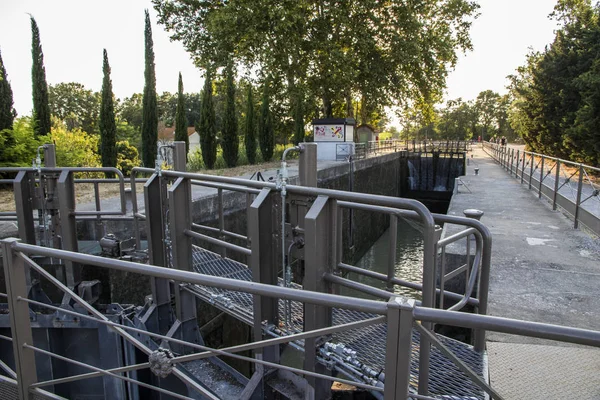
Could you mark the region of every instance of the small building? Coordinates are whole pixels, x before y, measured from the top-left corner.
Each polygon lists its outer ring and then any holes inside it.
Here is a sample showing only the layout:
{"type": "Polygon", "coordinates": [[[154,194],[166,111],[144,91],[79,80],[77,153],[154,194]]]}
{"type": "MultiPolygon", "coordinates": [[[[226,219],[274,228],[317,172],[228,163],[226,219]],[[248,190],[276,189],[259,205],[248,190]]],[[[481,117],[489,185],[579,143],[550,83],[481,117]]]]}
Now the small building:
{"type": "Polygon", "coordinates": [[[317,149],[317,159],[322,160],[339,161],[344,160],[355,154],[354,140],[355,120],[352,118],[329,118],[323,119],[313,120],[313,126],[314,142],[318,144],[317,149]]]}
{"type": "Polygon", "coordinates": [[[362,124],[356,128],[358,137],[358,142],[361,143],[366,143],[371,141],[375,141],[377,136],[377,133],[374,127],[370,125],[366,124],[362,124]]]}
{"type": "MultiPolygon", "coordinates": [[[[175,127],[167,127],[162,124],[159,124],[158,129],[158,140],[162,143],[166,143],[174,141],[175,127]]],[[[200,139],[199,134],[195,131],[195,127],[191,126],[192,127],[187,127],[187,131],[189,143],[189,150],[188,155],[193,154],[196,150],[200,148],[200,139]]]]}

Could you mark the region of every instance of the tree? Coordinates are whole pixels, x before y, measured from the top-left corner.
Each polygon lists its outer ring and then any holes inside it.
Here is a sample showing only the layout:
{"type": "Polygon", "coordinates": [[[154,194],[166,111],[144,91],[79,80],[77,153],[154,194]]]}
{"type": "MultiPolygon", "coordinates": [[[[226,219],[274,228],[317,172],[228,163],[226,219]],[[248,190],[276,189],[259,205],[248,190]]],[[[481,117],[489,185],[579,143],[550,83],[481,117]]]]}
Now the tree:
{"type": "Polygon", "coordinates": [[[296,87],[302,87],[306,99],[319,99],[319,103],[309,109],[319,109],[319,114],[329,116],[349,112],[354,95],[370,100],[371,108],[381,108],[391,105],[415,104],[419,108],[431,113],[431,105],[441,98],[448,71],[456,64],[459,52],[470,49],[469,29],[479,6],[472,0],[441,0],[413,2],[383,2],[375,0],[326,2],[322,1],[300,1],[238,0],[209,2],[189,1],[152,0],[161,24],[170,32],[172,40],[179,40],[200,65],[211,63],[222,65],[229,54],[235,54],[234,62],[252,70],[267,70],[272,77],[281,77],[283,90],[273,90],[273,104],[285,104],[296,87]]]}
{"type": "MultiPolygon", "coordinates": [[[[116,126],[114,108],[114,104],[112,88],[112,82],[110,78],[110,72],[111,72],[106,49],[103,50],[103,79],[101,101],[99,126],[101,141],[100,153],[103,167],[117,167],[116,137],[116,126]]],[[[106,173],[106,178],[113,178],[115,173],[106,173]]]]}
{"type": "Polygon", "coordinates": [[[183,93],[183,85],[182,76],[179,72],[178,88],[177,105],[175,123],[175,141],[184,141],[186,145],[186,160],[189,150],[189,138],[187,132],[187,123],[185,101],[185,97],[183,93]]]}
{"type": "Polygon", "coordinates": [[[266,162],[270,161],[273,155],[274,139],[274,133],[271,113],[269,106],[269,82],[265,81],[263,88],[263,92],[261,108],[261,113],[258,124],[259,136],[259,145],[263,160],[266,162]]]}
{"type": "Polygon", "coordinates": [[[223,157],[228,167],[234,167],[237,165],[239,144],[237,120],[235,101],[235,90],[233,66],[231,62],[228,62],[225,70],[226,78],[226,104],[222,134],[223,138],[221,146],[223,150],[223,157]]]}
{"type": "Polygon", "coordinates": [[[14,120],[12,129],[8,129],[0,130],[0,167],[30,167],[32,159],[35,158],[36,151],[41,142],[35,136],[32,121],[30,117],[21,117],[14,120]]]}
{"type": "Polygon", "coordinates": [[[254,112],[253,89],[251,84],[248,85],[247,104],[246,110],[245,129],[244,135],[245,141],[245,148],[247,159],[250,164],[256,164],[256,125],[254,119],[254,112]]]}
{"type": "Polygon", "coordinates": [[[142,123],[143,119],[143,98],[144,98],[142,93],[134,93],[129,97],[125,98],[119,105],[118,110],[119,108],[118,114],[121,119],[127,122],[130,126],[134,127],[141,132],[142,123]]]}
{"type": "Polygon", "coordinates": [[[145,10],[145,83],[143,96],[142,143],[142,160],[145,167],[154,167],[157,151],[158,129],[157,101],[153,43],[150,19],[148,10],[145,10]]]}
{"type": "Polygon", "coordinates": [[[117,168],[122,171],[123,175],[129,175],[132,169],[140,165],[139,153],[135,147],[130,145],[128,141],[116,141],[117,161],[117,168]]]}
{"type": "Polygon", "coordinates": [[[13,125],[14,119],[16,116],[16,112],[13,106],[13,94],[7,75],[0,52],[0,131],[7,129],[11,129],[13,125]]]}
{"type": "Polygon", "coordinates": [[[51,131],[50,111],[48,101],[48,88],[46,80],[45,69],[43,61],[43,54],[40,39],[39,29],[35,20],[31,15],[32,47],[32,59],[33,57],[32,72],[33,115],[35,135],[39,137],[47,134],[51,131]]]}
{"type": "Polygon", "coordinates": [[[304,141],[305,130],[302,99],[300,95],[297,95],[295,101],[294,124],[294,137],[293,141],[295,146],[304,141]]]}
{"type": "Polygon", "coordinates": [[[59,119],[64,122],[67,129],[72,130],[78,128],[89,133],[98,133],[98,120],[100,105],[100,94],[85,88],[83,84],[73,82],[67,83],[59,83],[55,85],[49,85],[48,90],[49,106],[51,115],[59,119]]]}
{"type": "Polygon", "coordinates": [[[215,114],[212,98],[212,90],[213,92],[211,70],[207,68],[202,96],[201,111],[199,123],[196,129],[200,136],[200,142],[203,161],[207,169],[213,169],[216,160],[217,146],[216,137],[215,114]]]}
{"type": "Polygon", "coordinates": [[[479,122],[483,132],[482,139],[488,139],[493,136],[498,135],[498,123],[497,118],[499,103],[501,98],[499,94],[490,90],[486,90],[479,93],[474,105],[479,117],[479,122]]]}

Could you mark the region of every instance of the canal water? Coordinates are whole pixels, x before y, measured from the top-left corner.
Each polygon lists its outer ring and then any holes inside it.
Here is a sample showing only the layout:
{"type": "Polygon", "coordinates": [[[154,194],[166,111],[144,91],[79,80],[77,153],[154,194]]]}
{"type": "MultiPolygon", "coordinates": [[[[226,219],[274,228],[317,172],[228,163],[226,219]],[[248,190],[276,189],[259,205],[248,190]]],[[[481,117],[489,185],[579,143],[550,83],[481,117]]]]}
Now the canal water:
{"type": "MultiPolygon", "coordinates": [[[[400,279],[418,283],[422,283],[423,239],[418,224],[399,219],[398,224],[396,251],[395,276],[400,279]]],[[[388,228],[382,235],[356,264],[357,267],[381,273],[387,275],[390,241],[390,233],[388,228]]],[[[354,273],[348,273],[348,279],[385,290],[386,285],[384,281],[379,280],[354,273]]],[[[395,293],[421,300],[420,292],[395,285],[395,293]]],[[[365,293],[342,287],[340,294],[356,297],[373,298],[365,293]]]]}

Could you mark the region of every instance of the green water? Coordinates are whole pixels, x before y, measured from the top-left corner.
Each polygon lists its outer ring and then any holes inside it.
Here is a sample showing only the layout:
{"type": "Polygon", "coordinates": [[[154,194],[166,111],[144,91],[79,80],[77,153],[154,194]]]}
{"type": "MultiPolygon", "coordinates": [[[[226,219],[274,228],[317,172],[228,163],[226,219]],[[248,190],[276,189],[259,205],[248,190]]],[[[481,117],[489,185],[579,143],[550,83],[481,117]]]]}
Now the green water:
{"type": "MultiPolygon", "coordinates": [[[[422,282],[423,241],[421,233],[415,225],[399,219],[396,248],[395,276],[400,279],[418,283],[422,282]]],[[[356,264],[357,267],[381,273],[387,275],[389,246],[391,245],[389,228],[356,264]]],[[[347,278],[376,288],[385,289],[386,282],[353,273],[348,273],[347,278]]],[[[395,293],[418,299],[422,299],[419,291],[395,285],[395,293]]],[[[341,288],[340,294],[356,297],[369,298],[373,297],[353,289],[341,288]]]]}

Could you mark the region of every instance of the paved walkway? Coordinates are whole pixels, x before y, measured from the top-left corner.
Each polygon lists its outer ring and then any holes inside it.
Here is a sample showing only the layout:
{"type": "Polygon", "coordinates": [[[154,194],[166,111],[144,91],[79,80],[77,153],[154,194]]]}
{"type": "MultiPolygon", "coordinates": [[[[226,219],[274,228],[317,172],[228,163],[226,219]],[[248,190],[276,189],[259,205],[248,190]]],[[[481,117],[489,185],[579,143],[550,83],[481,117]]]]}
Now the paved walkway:
{"type": "MultiPolygon", "coordinates": [[[[486,212],[481,220],[492,231],[493,241],[489,310],[490,315],[557,324],[595,330],[600,330],[600,247],[599,240],[572,228],[572,222],[559,212],[553,211],[547,202],[538,199],[536,194],[506,172],[480,149],[474,149],[466,174],[462,179],[466,186],[459,186],[459,194],[454,196],[449,214],[461,215],[465,208],[476,208],[486,212]],[[475,167],[479,168],[479,175],[474,174],[475,167]]],[[[493,333],[488,334],[488,349],[491,383],[508,399],[600,399],[600,349],[569,346],[562,343],[493,333]]]]}

